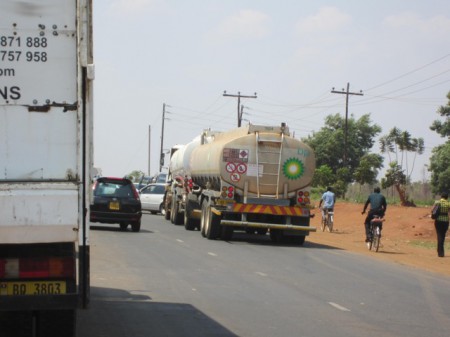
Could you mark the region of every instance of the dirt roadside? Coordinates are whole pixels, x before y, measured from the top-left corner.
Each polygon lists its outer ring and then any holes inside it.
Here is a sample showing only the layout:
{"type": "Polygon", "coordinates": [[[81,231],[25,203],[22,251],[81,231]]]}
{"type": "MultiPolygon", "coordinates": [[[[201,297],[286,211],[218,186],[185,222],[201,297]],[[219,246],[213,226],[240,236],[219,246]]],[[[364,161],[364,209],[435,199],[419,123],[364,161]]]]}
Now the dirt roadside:
{"type": "Polygon", "coordinates": [[[448,231],[446,241],[446,257],[438,258],[436,248],[436,235],[433,221],[430,216],[431,208],[417,207],[413,208],[389,205],[387,211],[383,227],[382,240],[379,252],[368,251],[364,241],[365,237],[363,224],[365,217],[361,212],[363,208],[362,204],[345,203],[337,201],[335,208],[335,221],[333,233],[320,231],[320,213],[318,209],[312,211],[315,216],[312,220],[312,226],[317,227],[317,232],[310,234],[306,241],[334,247],[361,254],[366,254],[375,258],[389,261],[427,271],[439,273],[450,276],[450,250],[448,246],[450,239],[448,231]]]}

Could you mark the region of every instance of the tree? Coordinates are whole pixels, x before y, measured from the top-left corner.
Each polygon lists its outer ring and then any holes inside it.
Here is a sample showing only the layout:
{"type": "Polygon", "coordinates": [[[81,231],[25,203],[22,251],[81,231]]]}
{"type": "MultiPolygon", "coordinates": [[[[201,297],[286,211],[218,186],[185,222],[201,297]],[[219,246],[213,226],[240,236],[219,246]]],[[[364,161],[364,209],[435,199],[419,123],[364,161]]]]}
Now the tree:
{"type": "MultiPolygon", "coordinates": [[[[334,183],[329,185],[334,186],[338,195],[340,192],[345,193],[347,185],[356,179],[355,173],[361,164],[361,159],[368,154],[375,142],[374,139],[377,134],[381,132],[381,127],[371,123],[370,115],[366,114],[357,120],[351,115],[347,122],[347,149],[344,148],[345,132],[345,119],[338,114],[330,115],[325,118],[325,125],[317,132],[305,139],[303,141],[312,147],[316,155],[316,162],[319,169],[323,164],[330,168],[336,179],[334,183]],[[346,162],[344,168],[344,155],[346,155],[346,162]]],[[[382,161],[371,160],[374,175],[382,166],[382,161]]],[[[369,164],[366,161],[364,165],[369,164]]],[[[360,171],[364,170],[361,167],[360,171]]]]}
{"type": "Polygon", "coordinates": [[[431,184],[432,192],[436,194],[440,193],[444,191],[450,191],[450,142],[446,142],[445,144],[435,147],[432,151],[432,155],[430,159],[429,169],[432,173],[431,178],[431,184]]]}
{"type": "Polygon", "coordinates": [[[398,192],[402,206],[414,206],[414,204],[408,200],[408,197],[406,193],[406,185],[409,181],[414,168],[414,165],[417,154],[422,154],[424,150],[424,142],[423,138],[412,138],[410,133],[394,127],[388,134],[380,138],[380,152],[388,155],[390,167],[386,173],[385,178],[382,182],[384,188],[394,186],[398,192]],[[413,151],[414,155],[411,169],[409,169],[408,153],[413,151]],[[391,152],[395,157],[391,157],[391,152]]]}
{"type": "Polygon", "coordinates": [[[138,182],[140,177],[146,174],[143,172],[139,170],[135,170],[130,173],[126,175],[126,177],[134,182],[138,182]]]}
{"type": "Polygon", "coordinates": [[[361,158],[360,165],[356,169],[354,173],[354,178],[356,182],[362,185],[366,184],[372,184],[376,183],[376,179],[379,172],[379,168],[383,166],[383,159],[381,155],[375,154],[366,154],[361,158]]]}
{"type": "Polygon", "coordinates": [[[436,132],[443,137],[447,137],[449,141],[450,139],[450,91],[447,95],[448,100],[449,100],[446,106],[440,106],[437,111],[440,115],[440,116],[445,118],[445,121],[437,120],[436,119],[430,127],[431,130],[436,132]]]}
{"type": "Polygon", "coordinates": [[[317,186],[325,188],[326,187],[330,186],[334,183],[336,179],[335,175],[332,170],[328,165],[322,165],[316,169],[314,174],[313,179],[312,185],[317,187],[317,186]]]}
{"type": "Polygon", "coordinates": [[[406,173],[407,178],[410,179],[412,173],[414,168],[414,165],[417,154],[421,155],[424,151],[424,142],[423,138],[412,138],[410,133],[407,131],[403,131],[395,127],[387,134],[380,138],[380,147],[381,153],[387,153],[390,163],[395,161],[406,173]],[[414,154],[411,170],[409,169],[408,152],[413,152],[414,154]],[[395,155],[394,159],[392,158],[391,153],[395,155]]]}
{"type": "Polygon", "coordinates": [[[444,117],[445,121],[435,120],[430,127],[430,129],[438,133],[442,137],[447,138],[447,141],[442,145],[433,148],[430,160],[429,171],[431,171],[431,185],[433,193],[437,194],[443,191],[450,191],[450,91],[447,95],[448,101],[447,105],[439,107],[437,111],[441,117],[444,117]]]}

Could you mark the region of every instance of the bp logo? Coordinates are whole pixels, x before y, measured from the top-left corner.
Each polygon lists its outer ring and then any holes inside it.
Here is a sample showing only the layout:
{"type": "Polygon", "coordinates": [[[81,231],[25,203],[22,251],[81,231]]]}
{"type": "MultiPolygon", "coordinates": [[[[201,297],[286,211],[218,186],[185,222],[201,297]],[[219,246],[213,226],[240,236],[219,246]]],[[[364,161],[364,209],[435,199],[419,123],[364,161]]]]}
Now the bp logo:
{"type": "Polygon", "coordinates": [[[288,158],[283,165],[283,173],[285,177],[292,180],[300,178],[304,173],[305,169],[304,170],[304,165],[301,161],[296,158],[288,158]]]}

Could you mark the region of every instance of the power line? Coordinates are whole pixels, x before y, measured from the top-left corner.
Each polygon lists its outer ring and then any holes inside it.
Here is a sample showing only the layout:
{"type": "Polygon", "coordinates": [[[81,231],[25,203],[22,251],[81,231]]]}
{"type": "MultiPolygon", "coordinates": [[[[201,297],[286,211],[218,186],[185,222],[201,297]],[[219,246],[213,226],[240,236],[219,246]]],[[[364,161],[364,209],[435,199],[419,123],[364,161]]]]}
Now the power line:
{"type": "Polygon", "coordinates": [[[441,57],[422,66],[392,79],[387,81],[368,89],[365,89],[365,91],[369,91],[382,86],[389,83],[393,82],[399,79],[409,75],[415,72],[425,68],[446,58],[450,56],[450,53],[441,57]]]}

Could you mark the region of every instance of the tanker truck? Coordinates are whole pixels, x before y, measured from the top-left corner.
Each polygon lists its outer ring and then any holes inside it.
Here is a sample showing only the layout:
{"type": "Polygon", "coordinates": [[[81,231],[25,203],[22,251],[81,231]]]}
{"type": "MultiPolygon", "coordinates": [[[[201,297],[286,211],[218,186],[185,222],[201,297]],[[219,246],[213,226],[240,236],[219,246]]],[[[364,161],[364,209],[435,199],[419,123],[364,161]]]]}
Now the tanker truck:
{"type": "Polygon", "coordinates": [[[224,132],[206,130],[188,144],[172,147],[168,177],[168,186],[165,199],[166,219],[177,225],[184,224],[186,230],[194,230],[198,228],[203,236],[209,239],[231,240],[235,230],[243,230],[248,233],[269,234],[273,242],[293,242],[302,245],[307,235],[317,229],[310,226],[310,186],[315,168],[315,155],[311,148],[302,142],[290,136],[288,127],[283,123],[279,126],[248,125],[224,132]]]}

